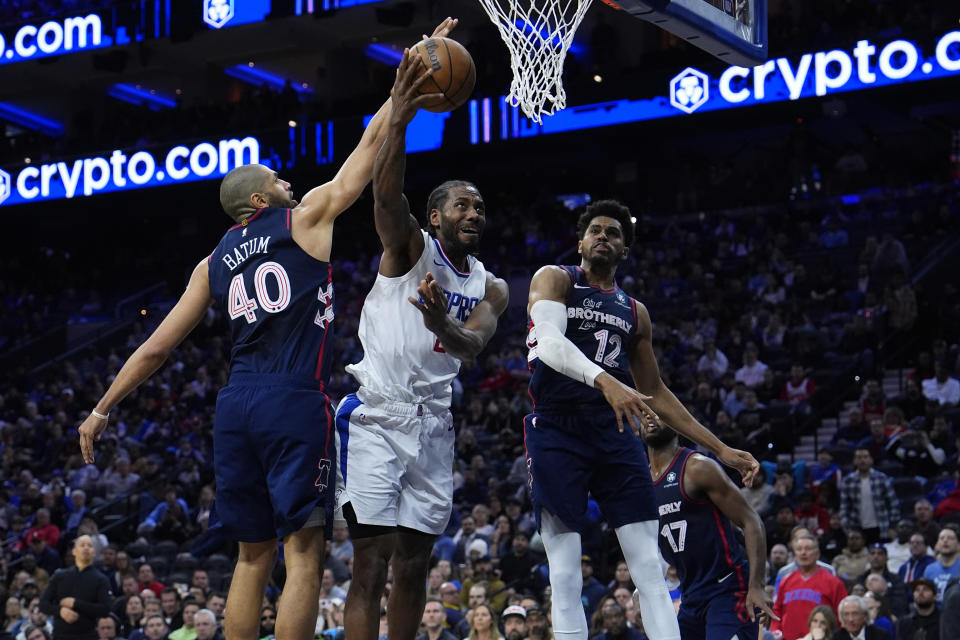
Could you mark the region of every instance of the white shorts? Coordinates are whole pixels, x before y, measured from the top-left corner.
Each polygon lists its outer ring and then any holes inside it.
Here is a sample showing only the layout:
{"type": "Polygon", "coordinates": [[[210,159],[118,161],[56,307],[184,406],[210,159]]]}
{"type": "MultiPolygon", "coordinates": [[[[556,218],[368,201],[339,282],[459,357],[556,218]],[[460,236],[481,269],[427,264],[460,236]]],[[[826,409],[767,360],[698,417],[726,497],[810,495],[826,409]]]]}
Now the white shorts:
{"type": "Polygon", "coordinates": [[[339,403],[336,418],[336,447],[337,453],[336,518],[342,520],[342,508],[349,501],[360,524],[394,527],[400,526],[436,535],[445,530],[452,508],[454,444],[455,438],[452,415],[448,410],[438,414],[430,413],[425,406],[396,403],[365,404],[354,394],[349,394],[339,403]]]}

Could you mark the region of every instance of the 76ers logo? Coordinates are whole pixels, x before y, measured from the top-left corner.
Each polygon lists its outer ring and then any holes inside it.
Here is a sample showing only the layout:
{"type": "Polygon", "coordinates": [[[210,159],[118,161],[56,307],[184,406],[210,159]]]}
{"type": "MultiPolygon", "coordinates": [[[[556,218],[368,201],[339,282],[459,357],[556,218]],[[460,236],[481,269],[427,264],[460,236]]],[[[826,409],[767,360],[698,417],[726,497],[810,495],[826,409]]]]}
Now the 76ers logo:
{"type": "Polygon", "coordinates": [[[319,474],[315,482],[315,486],[320,493],[328,487],[329,477],[332,466],[331,459],[324,458],[319,460],[318,466],[319,474]]]}

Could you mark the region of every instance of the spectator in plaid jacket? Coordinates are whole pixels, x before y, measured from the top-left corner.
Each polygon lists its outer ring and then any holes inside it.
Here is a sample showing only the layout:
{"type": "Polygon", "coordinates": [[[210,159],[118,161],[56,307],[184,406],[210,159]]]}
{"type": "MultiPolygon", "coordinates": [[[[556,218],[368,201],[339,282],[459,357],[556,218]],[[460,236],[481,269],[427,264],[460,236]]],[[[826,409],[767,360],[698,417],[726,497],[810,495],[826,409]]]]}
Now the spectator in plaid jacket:
{"type": "Polygon", "coordinates": [[[855,451],[853,463],[856,470],[842,478],[840,490],[840,516],[845,528],[861,528],[869,545],[886,537],[891,526],[900,516],[900,502],[894,491],[892,479],[887,475],[872,468],[874,461],[868,449],[859,448],[855,451]]]}

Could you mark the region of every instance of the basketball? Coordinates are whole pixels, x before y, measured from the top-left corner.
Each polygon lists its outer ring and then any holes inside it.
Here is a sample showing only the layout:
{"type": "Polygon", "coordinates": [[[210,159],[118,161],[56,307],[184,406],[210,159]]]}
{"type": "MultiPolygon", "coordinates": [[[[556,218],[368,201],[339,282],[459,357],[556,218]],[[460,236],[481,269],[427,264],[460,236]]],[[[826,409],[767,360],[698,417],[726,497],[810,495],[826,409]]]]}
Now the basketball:
{"type": "Polygon", "coordinates": [[[418,77],[428,69],[433,69],[433,75],[420,86],[420,94],[443,93],[444,97],[428,103],[421,108],[431,112],[444,112],[453,110],[465,103],[473,91],[476,79],[476,70],[473,59],[466,49],[457,41],[444,37],[430,37],[419,42],[413,47],[419,57],[422,70],[418,73],[418,77]]]}

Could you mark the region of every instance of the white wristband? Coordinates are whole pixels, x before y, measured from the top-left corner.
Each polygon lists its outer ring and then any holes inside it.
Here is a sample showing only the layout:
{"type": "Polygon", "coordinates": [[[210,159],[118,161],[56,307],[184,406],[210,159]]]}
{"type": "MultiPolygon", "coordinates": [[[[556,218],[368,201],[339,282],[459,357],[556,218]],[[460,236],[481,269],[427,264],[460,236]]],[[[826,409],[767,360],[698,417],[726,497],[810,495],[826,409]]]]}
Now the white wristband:
{"type": "Polygon", "coordinates": [[[91,410],[91,414],[95,417],[101,420],[105,420],[105,421],[109,419],[109,411],[107,414],[103,414],[99,413],[95,408],[91,410]]]}

